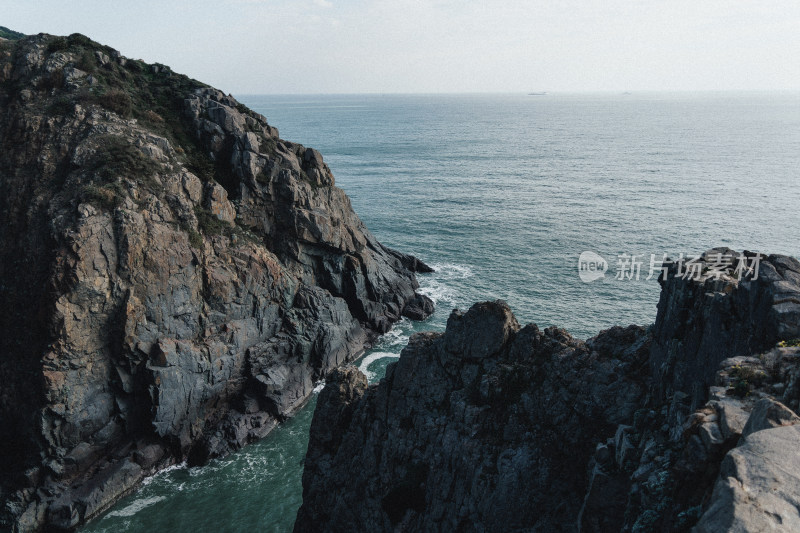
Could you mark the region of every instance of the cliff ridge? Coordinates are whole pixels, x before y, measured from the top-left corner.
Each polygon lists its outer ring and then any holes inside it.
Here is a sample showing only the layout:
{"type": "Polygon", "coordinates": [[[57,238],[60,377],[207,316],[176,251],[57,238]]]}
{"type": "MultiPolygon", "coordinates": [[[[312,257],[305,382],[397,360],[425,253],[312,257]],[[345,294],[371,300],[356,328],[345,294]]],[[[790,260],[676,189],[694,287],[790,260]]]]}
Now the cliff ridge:
{"type": "Polygon", "coordinates": [[[430,271],[420,260],[382,246],[361,222],[318,151],[282,139],[266,119],[220,91],[173,72],[169,67],[130,59],[77,33],[66,38],[42,34],[0,43],[0,332],[0,445],[4,463],[0,478],[0,527],[27,532],[45,527],[68,531],[91,518],[154,471],[184,459],[198,465],[262,437],[305,402],[316,382],[336,367],[351,360],[404,314],[419,320],[432,312],[432,302],[418,293],[415,272],[430,271]]]}
{"type": "Polygon", "coordinates": [[[356,368],[336,371],[320,395],[313,420],[303,479],[303,501],[295,526],[295,532],[394,531],[563,531],[567,532],[722,531],[796,531],[800,526],[800,416],[800,261],[782,256],[762,257],[758,273],[710,275],[712,257],[731,250],[715,249],[702,256],[699,279],[687,279],[673,266],[661,280],[662,289],[656,322],[650,327],[613,327],[584,342],[555,327],[521,326],[505,302],[485,302],[451,314],[444,333],[417,333],[380,382],[370,387],[356,368]]]}

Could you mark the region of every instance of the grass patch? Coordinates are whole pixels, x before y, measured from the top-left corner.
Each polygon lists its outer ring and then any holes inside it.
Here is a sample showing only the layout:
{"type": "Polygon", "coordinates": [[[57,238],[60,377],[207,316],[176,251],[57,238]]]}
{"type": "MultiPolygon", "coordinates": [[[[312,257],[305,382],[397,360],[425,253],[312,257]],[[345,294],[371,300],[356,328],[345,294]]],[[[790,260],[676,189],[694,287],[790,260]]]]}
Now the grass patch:
{"type": "Polygon", "coordinates": [[[210,236],[215,235],[225,235],[230,236],[233,229],[231,225],[226,222],[219,219],[208,210],[196,205],[194,210],[198,221],[198,226],[203,233],[210,236]]]}
{"type": "Polygon", "coordinates": [[[782,348],[791,347],[800,347],[800,339],[793,339],[791,340],[786,340],[780,341],[777,345],[777,346],[782,348]]]}
{"type": "Polygon", "coordinates": [[[25,34],[11,30],[8,28],[0,25],[0,38],[11,40],[11,41],[18,40],[26,36],[25,34]]]}
{"type": "MultiPolygon", "coordinates": [[[[182,161],[193,173],[205,180],[214,179],[216,168],[195,136],[194,127],[184,115],[184,99],[197,89],[207,85],[182,75],[176,74],[166,67],[156,69],[140,60],[110,61],[100,69],[95,54],[100,52],[112,58],[117,55],[113,49],[95,42],[80,34],[73,34],[68,37],[52,37],[47,44],[47,52],[52,53],[63,51],[74,55],[74,66],[86,72],[91,72],[96,80],[95,86],[83,88],[74,98],[79,102],[87,105],[96,104],[125,118],[134,118],[147,125],[154,133],[166,137],[175,148],[179,147],[183,150],[182,161]]],[[[49,87],[61,86],[56,79],[43,82],[49,87]]]]}
{"type": "Polygon", "coordinates": [[[95,171],[101,177],[106,180],[114,180],[119,176],[124,176],[132,179],[138,183],[152,189],[158,186],[154,176],[160,168],[159,164],[147,156],[127,139],[123,137],[112,135],[105,135],[93,159],[90,169],[95,171]]]}
{"type": "Polygon", "coordinates": [[[185,221],[181,221],[179,225],[182,230],[187,233],[189,240],[190,245],[194,248],[199,250],[202,249],[203,243],[203,239],[202,235],[189,225],[189,223],[185,221]]]}
{"type": "Polygon", "coordinates": [[[90,74],[94,72],[96,68],[97,64],[96,60],[95,55],[90,49],[85,49],[81,52],[75,67],[81,70],[90,74]]]}
{"type": "Polygon", "coordinates": [[[111,89],[106,92],[95,96],[94,101],[102,107],[115,113],[124,118],[129,118],[132,114],[132,110],[133,106],[131,98],[125,91],[118,89],[111,89]]]}
{"type": "Polygon", "coordinates": [[[162,124],[165,122],[164,118],[159,115],[151,110],[147,110],[142,117],[144,121],[155,124],[162,124]]]}
{"type": "MultiPolygon", "coordinates": [[[[58,89],[57,93],[43,103],[42,110],[58,116],[69,116],[74,110],[74,103],[87,107],[97,105],[124,118],[134,119],[150,131],[167,139],[175,150],[178,162],[205,182],[215,181],[234,192],[238,181],[229,163],[232,146],[226,147],[216,160],[212,160],[196,133],[195,126],[185,112],[185,99],[197,90],[209,86],[159,65],[150,65],[142,61],[120,58],[116,51],[79,34],[73,34],[67,37],[50,37],[45,46],[48,53],[64,53],[73,60],[70,65],[92,75],[92,85],[85,84],[76,90],[68,88],[64,82],[64,72],[58,72],[40,81],[43,89],[58,89]],[[101,66],[97,57],[98,53],[106,54],[110,60],[101,66]]],[[[109,180],[118,176],[130,176],[140,183],[155,186],[158,180],[150,179],[159,166],[140,153],[137,148],[109,141],[109,145],[100,149],[91,169],[102,173],[104,179],[109,180]]],[[[276,150],[276,141],[257,131],[262,143],[261,150],[269,152],[276,150]]],[[[214,234],[223,231],[217,223],[207,219],[202,232],[214,234]]],[[[241,103],[235,108],[248,117],[255,118],[255,114],[241,103]]],[[[22,90],[9,82],[9,93],[22,90]]],[[[260,181],[265,182],[266,175],[260,181]]]]}
{"type": "Polygon", "coordinates": [[[67,38],[63,37],[55,37],[49,41],[46,48],[47,52],[51,54],[56,52],[63,51],[68,49],[70,45],[67,38]]]}
{"type": "Polygon", "coordinates": [[[730,370],[729,375],[737,379],[746,380],[754,384],[760,384],[766,378],[766,374],[762,371],[753,369],[754,368],[737,365],[730,370]]]}
{"type": "Polygon", "coordinates": [[[69,115],[74,111],[74,102],[70,98],[64,97],[59,97],[52,102],[48,108],[48,114],[52,115],[56,115],[60,116],[69,115]]]}
{"type": "Polygon", "coordinates": [[[193,229],[190,228],[187,233],[188,233],[190,245],[197,250],[202,249],[203,243],[203,239],[202,235],[193,229]]]}
{"type": "Polygon", "coordinates": [[[46,90],[59,89],[63,87],[65,82],[65,77],[63,69],[57,69],[44,76],[37,82],[37,88],[41,90],[46,90]]]}
{"type": "Polygon", "coordinates": [[[738,397],[745,397],[749,395],[753,387],[757,387],[763,383],[767,377],[765,372],[748,367],[736,365],[729,371],[729,375],[732,379],[727,392],[738,397]]]}
{"type": "Polygon", "coordinates": [[[82,201],[89,203],[97,207],[110,211],[117,207],[123,205],[125,194],[119,182],[100,186],[93,184],[86,185],[82,188],[81,195],[82,201]]]}

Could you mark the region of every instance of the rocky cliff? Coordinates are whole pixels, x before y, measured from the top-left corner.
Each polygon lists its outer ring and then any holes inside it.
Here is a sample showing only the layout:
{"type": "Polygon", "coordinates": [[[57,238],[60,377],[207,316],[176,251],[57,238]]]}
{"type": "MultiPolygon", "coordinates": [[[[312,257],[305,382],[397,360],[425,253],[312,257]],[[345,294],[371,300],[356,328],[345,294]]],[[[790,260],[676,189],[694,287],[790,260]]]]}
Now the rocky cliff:
{"type": "Polygon", "coordinates": [[[0,529],[30,531],[45,527],[69,530],[99,512],[154,470],[185,459],[198,464],[264,436],[308,398],[316,381],[355,356],[402,315],[422,319],[432,311],[431,301],[416,293],[415,272],[430,270],[421,261],[382,246],[358,219],[318,151],[279,139],[277,130],[233,98],[162,66],[129,59],[78,34],[67,37],[41,35],[0,41],[0,403],[0,529]]]}
{"type": "Polygon", "coordinates": [[[416,334],[380,383],[371,387],[355,368],[337,371],[320,395],[313,421],[303,480],[303,501],[295,527],[295,532],[396,531],[565,531],[569,532],[722,531],[797,531],[800,527],[800,421],[800,347],[796,346],[800,319],[800,261],[775,255],[762,260],[758,275],[711,274],[711,254],[705,254],[699,279],[683,279],[673,267],[663,279],[657,322],[651,327],[614,327],[584,342],[557,328],[520,327],[507,305],[499,301],[476,304],[468,312],[453,311],[444,333],[416,334]]]}

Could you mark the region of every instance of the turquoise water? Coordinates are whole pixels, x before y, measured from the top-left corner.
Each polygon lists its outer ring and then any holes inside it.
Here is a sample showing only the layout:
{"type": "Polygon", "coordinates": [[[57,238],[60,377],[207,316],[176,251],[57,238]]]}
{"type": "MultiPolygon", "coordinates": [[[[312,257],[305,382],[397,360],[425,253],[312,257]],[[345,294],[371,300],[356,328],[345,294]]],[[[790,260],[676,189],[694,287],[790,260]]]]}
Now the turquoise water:
{"type": "MultiPolygon", "coordinates": [[[[242,96],[239,100],[265,115],[284,138],[319,149],[361,217],[384,244],[418,256],[438,270],[435,274],[420,276],[422,290],[437,302],[437,312],[425,323],[400,322],[359,364],[373,380],[378,379],[415,330],[442,330],[450,310],[480,300],[502,298],[510,303],[521,322],[562,325],[581,338],[614,324],[648,324],[654,320],[659,287],[655,281],[612,279],[619,253],[644,255],[642,278],[647,276],[650,254],[693,254],[718,245],[800,256],[800,94],[635,94],[631,95],[465,96],[242,96]],[[587,250],[599,253],[610,263],[606,278],[590,284],[581,283],[577,271],[578,254],[587,250]]],[[[202,468],[177,468],[154,477],[140,490],[83,530],[94,532],[290,531],[301,499],[300,479],[313,400],[300,414],[254,446],[202,468]]]]}

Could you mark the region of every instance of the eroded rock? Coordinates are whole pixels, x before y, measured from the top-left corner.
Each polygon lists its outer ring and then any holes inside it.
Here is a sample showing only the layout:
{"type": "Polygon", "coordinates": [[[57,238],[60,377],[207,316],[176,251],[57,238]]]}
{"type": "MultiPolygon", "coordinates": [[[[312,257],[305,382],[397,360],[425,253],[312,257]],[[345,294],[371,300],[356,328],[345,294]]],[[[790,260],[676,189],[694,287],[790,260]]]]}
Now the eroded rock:
{"type": "Polygon", "coordinates": [[[405,313],[421,320],[433,310],[419,294],[414,273],[425,269],[417,259],[381,246],[356,215],[318,151],[279,139],[277,130],[231,97],[171,71],[168,67],[130,60],[78,34],[63,39],[43,34],[4,45],[1,55],[0,118],[0,274],[0,381],[0,453],[4,458],[0,489],[6,504],[0,511],[0,529],[73,528],[101,511],[151,472],[185,458],[199,464],[262,437],[305,402],[317,381],[358,354],[405,313]]]}

